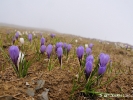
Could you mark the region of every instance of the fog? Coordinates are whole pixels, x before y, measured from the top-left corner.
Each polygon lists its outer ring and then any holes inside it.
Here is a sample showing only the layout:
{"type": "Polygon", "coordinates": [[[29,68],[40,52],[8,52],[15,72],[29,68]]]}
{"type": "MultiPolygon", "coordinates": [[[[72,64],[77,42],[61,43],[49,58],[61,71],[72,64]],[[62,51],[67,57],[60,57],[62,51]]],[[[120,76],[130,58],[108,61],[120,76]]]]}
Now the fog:
{"type": "Polygon", "coordinates": [[[55,30],[62,33],[67,33],[81,36],[85,37],[94,38],[112,41],[128,43],[133,45],[133,0],[1,0],[0,3],[0,23],[6,23],[30,27],[43,28],[47,28],[55,30]]]}

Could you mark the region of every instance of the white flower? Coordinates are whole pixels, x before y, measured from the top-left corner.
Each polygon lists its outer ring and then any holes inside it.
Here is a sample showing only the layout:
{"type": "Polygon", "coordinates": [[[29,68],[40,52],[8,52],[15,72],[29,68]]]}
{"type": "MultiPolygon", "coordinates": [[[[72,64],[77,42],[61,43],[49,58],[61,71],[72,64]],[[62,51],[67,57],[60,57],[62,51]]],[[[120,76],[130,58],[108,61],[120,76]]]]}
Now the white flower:
{"type": "Polygon", "coordinates": [[[25,34],[28,35],[28,32],[26,30],[25,34]]]}
{"type": "Polygon", "coordinates": [[[20,38],[21,45],[22,44],[24,44],[24,38],[20,38]]]}
{"type": "Polygon", "coordinates": [[[88,48],[88,44],[85,44],[85,48],[88,48]]]}
{"type": "Polygon", "coordinates": [[[20,50],[18,59],[17,64],[19,70],[19,63],[23,61],[24,55],[20,50]]]}
{"type": "Polygon", "coordinates": [[[37,36],[35,35],[37,34],[33,33],[34,36],[37,36]]]}
{"type": "Polygon", "coordinates": [[[76,44],[78,41],[79,40],[75,40],[76,44]]]}

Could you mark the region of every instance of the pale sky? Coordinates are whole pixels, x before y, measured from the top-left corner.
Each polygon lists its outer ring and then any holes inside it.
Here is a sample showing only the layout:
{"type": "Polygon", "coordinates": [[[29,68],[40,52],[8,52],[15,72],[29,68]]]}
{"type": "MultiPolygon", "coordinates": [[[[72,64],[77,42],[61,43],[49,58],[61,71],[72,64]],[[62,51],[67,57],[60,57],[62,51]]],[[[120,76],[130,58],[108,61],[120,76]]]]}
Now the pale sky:
{"type": "Polygon", "coordinates": [[[0,23],[6,23],[24,26],[42,28],[48,28],[63,33],[67,33],[81,36],[85,37],[94,38],[113,41],[120,42],[128,43],[133,45],[133,0],[1,0],[0,3],[0,23]]]}

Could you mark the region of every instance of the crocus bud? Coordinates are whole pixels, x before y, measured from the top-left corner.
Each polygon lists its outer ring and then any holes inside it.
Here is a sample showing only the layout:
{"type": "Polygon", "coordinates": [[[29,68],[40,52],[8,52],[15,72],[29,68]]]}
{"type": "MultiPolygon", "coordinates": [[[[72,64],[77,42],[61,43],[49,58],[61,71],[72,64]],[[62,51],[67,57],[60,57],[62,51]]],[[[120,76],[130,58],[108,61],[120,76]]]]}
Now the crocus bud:
{"type": "Polygon", "coordinates": [[[56,52],[58,47],[62,47],[63,45],[63,43],[61,42],[57,42],[56,45],[55,50],[56,52]]]}
{"type": "Polygon", "coordinates": [[[72,47],[71,44],[68,44],[67,47],[67,52],[69,52],[70,51],[72,47]]]}
{"type": "Polygon", "coordinates": [[[58,47],[57,50],[57,55],[59,60],[60,66],[61,64],[61,59],[63,54],[63,50],[62,47],[58,47]]]}
{"type": "Polygon", "coordinates": [[[86,63],[89,61],[93,63],[94,59],[93,55],[89,55],[86,59],[86,63]]]}
{"type": "Polygon", "coordinates": [[[55,34],[52,34],[50,35],[52,39],[53,38],[55,37],[55,34]]]}
{"type": "Polygon", "coordinates": [[[32,34],[28,34],[28,39],[31,43],[32,39],[32,34]]]}
{"type": "Polygon", "coordinates": [[[41,45],[40,50],[41,53],[43,54],[46,50],[46,46],[45,45],[41,45]]]}
{"type": "Polygon", "coordinates": [[[83,46],[79,46],[76,51],[80,65],[81,67],[81,62],[84,52],[84,47],[83,46]]]}
{"type": "Polygon", "coordinates": [[[84,53],[84,47],[83,46],[79,46],[76,51],[77,55],[79,59],[82,59],[82,57],[84,53]]]}
{"type": "Polygon", "coordinates": [[[20,33],[16,32],[15,37],[17,40],[19,38],[19,34],[20,33]]]}
{"type": "Polygon", "coordinates": [[[14,36],[12,40],[13,44],[15,43],[16,37],[14,36]]]}
{"type": "Polygon", "coordinates": [[[52,52],[52,48],[53,48],[51,44],[49,44],[46,49],[47,55],[48,55],[48,59],[50,59],[50,56],[52,52]]]}
{"type": "Polygon", "coordinates": [[[17,46],[11,45],[13,46],[10,46],[9,50],[9,54],[12,61],[16,67],[17,71],[18,70],[17,63],[19,55],[19,48],[17,46]]]}
{"type": "Polygon", "coordinates": [[[44,45],[45,41],[45,38],[43,36],[40,41],[41,41],[41,45],[44,45]]]}
{"type": "Polygon", "coordinates": [[[24,38],[20,38],[20,43],[23,44],[24,44],[24,38]]]}
{"type": "Polygon", "coordinates": [[[63,46],[65,50],[67,47],[67,43],[64,43],[63,46]]]}
{"type": "Polygon", "coordinates": [[[92,51],[91,48],[87,47],[89,48],[86,48],[86,54],[89,55],[93,52],[92,51]]]}
{"type": "Polygon", "coordinates": [[[94,44],[90,43],[89,48],[91,48],[92,50],[93,45],[94,44]]]}
{"type": "Polygon", "coordinates": [[[93,65],[91,61],[88,61],[85,66],[85,71],[86,81],[88,79],[92,71],[92,69],[93,65]]]}

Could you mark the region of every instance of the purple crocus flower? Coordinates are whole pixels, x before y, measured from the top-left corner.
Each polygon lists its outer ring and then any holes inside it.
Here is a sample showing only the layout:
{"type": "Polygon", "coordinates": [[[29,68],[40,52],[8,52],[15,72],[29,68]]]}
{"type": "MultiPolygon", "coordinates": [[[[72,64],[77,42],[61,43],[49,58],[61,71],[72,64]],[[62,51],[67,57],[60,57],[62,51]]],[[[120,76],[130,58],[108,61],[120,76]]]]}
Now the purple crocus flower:
{"type": "Polygon", "coordinates": [[[67,43],[64,43],[63,46],[65,50],[67,47],[67,43]]]}
{"type": "Polygon", "coordinates": [[[57,49],[58,47],[62,47],[63,45],[63,43],[61,42],[57,42],[56,45],[57,49]]]}
{"type": "Polygon", "coordinates": [[[76,51],[78,57],[79,63],[80,61],[80,65],[81,67],[81,62],[84,52],[84,47],[83,46],[79,46],[76,51]]]}
{"type": "Polygon", "coordinates": [[[47,55],[48,55],[48,59],[50,59],[50,54],[51,56],[53,46],[50,44],[49,44],[46,49],[47,55]]]}
{"type": "Polygon", "coordinates": [[[57,50],[57,55],[59,60],[60,66],[61,64],[61,59],[63,54],[63,50],[62,47],[58,47],[57,50]]]}
{"type": "Polygon", "coordinates": [[[18,41],[19,36],[19,32],[16,32],[15,37],[18,41]]]}
{"type": "Polygon", "coordinates": [[[67,47],[67,54],[71,49],[72,48],[71,44],[68,44],[67,47]]]}
{"type": "Polygon", "coordinates": [[[109,55],[107,54],[101,53],[99,56],[99,60],[100,62],[98,71],[98,75],[103,75],[104,74],[106,70],[106,66],[110,59],[109,55]]]}
{"type": "Polygon", "coordinates": [[[79,59],[82,59],[82,57],[84,53],[84,47],[83,46],[79,46],[76,51],[77,55],[79,59]]]}
{"type": "Polygon", "coordinates": [[[93,65],[91,61],[88,61],[85,66],[87,67],[85,67],[85,71],[86,81],[88,79],[92,71],[92,69],[93,65]]]}
{"type": "Polygon", "coordinates": [[[89,48],[91,48],[92,50],[93,45],[94,44],[90,43],[89,48]]]}
{"type": "Polygon", "coordinates": [[[28,38],[31,43],[32,40],[32,34],[28,34],[28,38]]]}
{"type": "Polygon", "coordinates": [[[86,63],[89,61],[93,63],[94,59],[93,55],[89,55],[86,59],[86,63]]]}
{"type": "Polygon", "coordinates": [[[10,46],[9,50],[9,54],[12,61],[16,67],[17,71],[18,70],[17,61],[18,61],[19,53],[19,48],[17,46],[11,45],[13,46],[10,46]]]}
{"type": "Polygon", "coordinates": [[[40,50],[41,53],[43,54],[46,50],[46,46],[45,45],[41,45],[40,50]]]}
{"type": "Polygon", "coordinates": [[[52,34],[50,35],[52,39],[53,38],[55,37],[55,34],[52,34]]]}
{"type": "Polygon", "coordinates": [[[56,52],[58,47],[62,47],[63,45],[63,43],[61,42],[57,42],[56,45],[55,50],[56,52]]]}
{"type": "Polygon", "coordinates": [[[15,35],[12,39],[13,45],[15,42],[16,38],[15,35]]]}
{"type": "Polygon", "coordinates": [[[86,48],[86,54],[89,55],[93,52],[92,51],[91,48],[87,47],[89,48],[86,48]]]}
{"type": "Polygon", "coordinates": [[[44,45],[45,41],[45,38],[43,36],[40,41],[41,41],[41,45],[44,45]]]}

